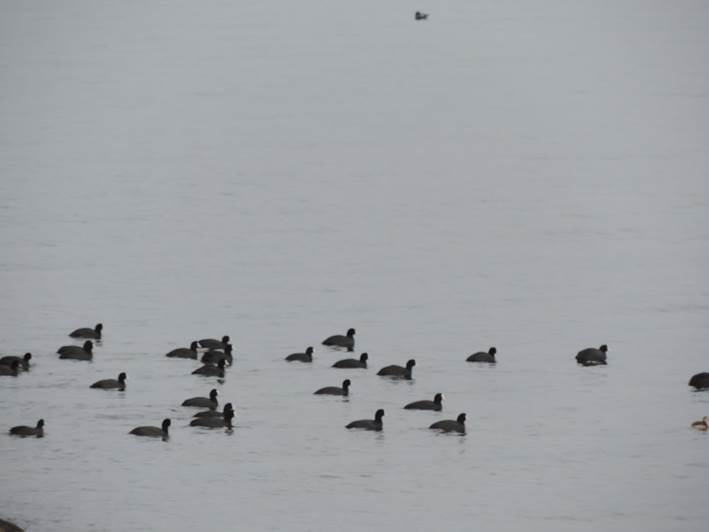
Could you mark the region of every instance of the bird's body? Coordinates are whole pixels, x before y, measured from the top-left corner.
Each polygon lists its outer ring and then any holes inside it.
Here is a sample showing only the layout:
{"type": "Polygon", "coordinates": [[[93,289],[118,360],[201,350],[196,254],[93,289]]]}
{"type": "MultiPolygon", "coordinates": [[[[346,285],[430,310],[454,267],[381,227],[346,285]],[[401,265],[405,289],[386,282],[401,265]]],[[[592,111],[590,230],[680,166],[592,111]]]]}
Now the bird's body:
{"type": "Polygon", "coordinates": [[[694,387],[698,390],[706,389],[709,388],[709,373],[705,372],[701,372],[692,376],[688,384],[690,386],[694,387]]]}
{"type": "Polygon", "coordinates": [[[693,422],[691,426],[693,428],[700,431],[706,431],[709,429],[709,425],[708,422],[709,418],[706,416],[701,420],[693,422]]]}
{"type": "Polygon", "coordinates": [[[198,342],[192,341],[189,348],[180,348],[174,349],[166,354],[166,357],[175,358],[196,359],[198,355],[197,351],[198,347],[198,342]]]}
{"type": "Polygon", "coordinates": [[[21,367],[20,361],[16,360],[9,365],[0,365],[0,376],[18,376],[20,371],[20,365],[21,367]]]}
{"type": "Polygon", "coordinates": [[[413,402],[408,404],[403,408],[413,410],[427,410],[442,411],[442,401],[444,398],[443,394],[437,393],[434,397],[433,401],[428,400],[424,400],[413,402]]]}
{"type": "Polygon", "coordinates": [[[231,344],[227,344],[223,349],[211,349],[202,355],[201,360],[204,364],[218,364],[222,360],[226,361],[229,365],[233,365],[233,354],[232,356],[233,347],[231,344]]]}
{"type": "Polygon", "coordinates": [[[313,347],[307,347],[304,353],[294,353],[289,355],[285,357],[285,360],[290,362],[295,361],[303,362],[308,363],[312,362],[313,358],[313,347]]]}
{"type": "Polygon", "coordinates": [[[577,363],[586,366],[605,365],[607,362],[607,354],[608,348],[605,344],[597,348],[587,348],[583,349],[577,353],[576,358],[577,363]]]}
{"type": "Polygon", "coordinates": [[[59,348],[57,352],[60,356],[60,359],[88,360],[92,360],[93,354],[93,343],[91,340],[87,340],[81,347],[72,345],[63,346],[59,348]]]}
{"type": "Polygon", "coordinates": [[[187,399],[180,406],[207,408],[214,410],[218,405],[218,401],[217,399],[218,393],[216,389],[211,389],[209,397],[195,397],[187,399]]]}
{"type": "Polygon", "coordinates": [[[355,340],[354,341],[355,329],[350,327],[346,335],[334,335],[327,338],[321,344],[332,347],[346,348],[349,352],[354,350],[355,340]]]}
{"type": "Polygon", "coordinates": [[[199,340],[199,344],[202,348],[211,349],[225,349],[226,345],[228,345],[230,341],[230,337],[228,335],[224,335],[221,340],[211,339],[205,339],[199,340]]]}
{"type": "Polygon", "coordinates": [[[335,362],[332,366],[334,368],[347,369],[362,368],[366,369],[367,367],[368,353],[362,353],[359,359],[355,359],[351,358],[345,359],[335,362]]]}
{"type": "Polygon", "coordinates": [[[415,20],[419,21],[420,20],[427,20],[429,16],[429,14],[424,13],[417,11],[415,14],[415,20]]]}
{"type": "Polygon", "coordinates": [[[471,362],[496,363],[495,355],[497,351],[495,347],[491,347],[487,352],[478,352],[471,355],[467,357],[466,361],[471,362]]]}
{"type": "Polygon", "coordinates": [[[168,418],[163,420],[161,427],[151,426],[140,426],[135,428],[130,431],[130,434],[147,437],[161,437],[165,442],[169,437],[169,427],[171,423],[170,419],[168,418]]]}
{"type": "Polygon", "coordinates": [[[193,375],[210,376],[214,376],[222,378],[225,376],[225,359],[220,359],[217,366],[206,364],[197,369],[192,372],[193,375]]]}
{"type": "Polygon", "coordinates": [[[357,420],[350,423],[345,427],[348,429],[360,429],[376,431],[382,431],[383,427],[382,419],[384,415],[384,409],[380,409],[376,411],[374,419],[367,419],[357,420]]]}
{"type": "Polygon", "coordinates": [[[111,390],[115,389],[120,391],[124,391],[126,387],[126,383],[125,382],[127,377],[125,372],[121,372],[116,379],[106,379],[100,380],[92,384],[90,388],[102,389],[107,390],[111,390]]]}
{"type": "Polygon", "coordinates": [[[9,432],[12,435],[23,437],[29,437],[33,436],[39,438],[44,436],[43,426],[44,428],[44,420],[40,419],[37,423],[35,427],[23,426],[16,426],[11,428],[9,432]]]}
{"type": "Polygon", "coordinates": [[[232,426],[232,420],[234,416],[233,408],[231,403],[226,403],[221,416],[202,416],[191,419],[190,426],[198,426],[210,428],[221,428],[225,427],[231,430],[232,426]]]}
{"type": "Polygon", "coordinates": [[[0,366],[12,366],[15,361],[19,362],[21,366],[25,371],[29,369],[30,365],[30,361],[32,357],[31,353],[26,353],[23,357],[15,356],[5,356],[0,359],[0,366]]]}
{"type": "Polygon", "coordinates": [[[333,386],[321,388],[313,393],[319,395],[326,395],[349,396],[349,388],[351,383],[349,379],[345,379],[342,383],[342,387],[337,387],[333,386]]]}
{"type": "Polygon", "coordinates": [[[440,430],[443,432],[457,432],[463,434],[465,433],[465,425],[466,415],[465,413],[461,413],[456,420],[444,420],[433,423],[429,428],[435,430],[440,430]]]}
{"type": "Polygon", "coordinates": [[[95,339],[100,340],[102,336],[102,332],[103,326],[101,323],[97,323],[94,328],[80,328],[73,331],[68,335],[73,338],[91,339],[95,339]]]}
{"type": "Polygon", "coordinates": [[[393,365],[387,366],[379,370],[380,371],[376,375],[389,377],[397,379],[401,379],[412,380],[412,372],[413,368],[416,364],[414,359],[411,359],[407,362],[406,367],[404,367],[397,365],[393,365]]]}

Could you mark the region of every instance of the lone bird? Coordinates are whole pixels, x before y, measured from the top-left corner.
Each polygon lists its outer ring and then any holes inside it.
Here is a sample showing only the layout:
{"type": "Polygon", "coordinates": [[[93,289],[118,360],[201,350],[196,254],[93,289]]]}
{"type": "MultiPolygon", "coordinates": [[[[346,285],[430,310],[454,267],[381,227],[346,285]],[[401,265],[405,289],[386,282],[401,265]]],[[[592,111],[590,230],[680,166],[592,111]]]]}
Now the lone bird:
{"type": "Polygon", "coordinates": [[[375,414],[375,419],[367,419],[357,420],[350,423],[345,427],[348,429],[361,429],[375,431],[382,431],[383,427],[382,419],[384,416],[384,409],[378,409],[375,414]]]}
{"type": "Polygon", "coordinates": [[[349,379],[345,379],[342,383],[342,387],[331,386],[322,388],[314,392],[314,394],[319,395],[327,395],[348,396],[351,383],[349,379]]]}
{"type": "Polygon", "coordinates": [[[598,348],[587,348],[583,349],[576,354],[576,362],[585,366],[606,365],[606,356],[608,349],[607,345],[603,344],[598,348]]]}
{"type": "Polygon", "coordinates": [[[709,373],[704,372],[693,375],[689,381],[688,385],[694,387],[698,390],[709,388],[709,373]]]}
{"type": "Polygon", "coordinates": [[[173,349],[164,356],[172,358],[177,358],[196,359],[197,357],[198,341],[192,341],[189,348],[181,348],[173,349]]]}
{"type": "Polygon", "coordinates": [[[9,432],[12,435],[16,435],[22,437],[27,437],[34,436],[41,439],[44,435],[43,426],[44,428],[44,419],[39,419],[35,427],[23,426],[16,426],[11,428],[9,432]]]}
{"type": "Polygon", "coordinates": [[[141,426],[137,427],[130,431],[130,435],[131,434],[139,436],[152,437],[161,437],[163,441],[167,441],[169,438],[169,432],[168,432],[171,421],[169,418],[163,420],[161,427],[151,426],[141,426]]]}
{"type": "Polygon", "coordinates": [[[89,388],[94,388],[108,390],[116,389],[120,391],[124,391],[126,387],[126,382],[127,377],[125,372],[121,372],[116,379],[106,379],[100,380],[92,384],[89,388]]]}
{"type": "Polygon", "coordinates": [[[700,431],[707,431],[709,427],[708,422],[709,417],[705,416],[701,420],[693,422],[691,426],[693,428],[700,431]]]}
{"type": "Polygon", "coordinates": [[[212,410],[216,409],[218,405],[218,399],[217,401],[218,392],[215,388],[210,391],[209,397],[195,397],[187,399],[180,405],[182,406],[193,407],[208,408],[212,410]]]}
{"type": "Polygon", "coordinates": [[[440,430],[443,432],[457,432],[465,435],[465,427],[466,413],[460,413],[456,420],[444,420],[433,423],[429,428],[435,430],[440,430]]]}
{"type": "Polygon", "coordinates": [[[416,10],[415,16],[415,20],[427,20],[429,16],[430,15],[417,11],[416,10]]]}
{"type": "Polygon", "coordinates": [[[412,380],[412,370],[416,363],[414,359],[409,359],[406,364],[406,368],[398,365],[390,365],[380,369],[377,375],[381,376],[385,376],[397,379],[401,379],[412,380]]]}
{"type": "Polygon", "coordinates": [[[71,345],[60,347],[57,352],[60,356],[59,359],[89,360],[92,360],[93,355],[92,351],[93,347],[93,343],[91,340],[87,340],[82,347],[71,345]]]}
{"type": "Polygon", "coordinates": [[[487,352],[477,352],[467,357],[466,361],[471,362],[496,363],[495,355],[497,351],[495,347],[490,347],[487,352]]]}
{"type": "Polygon", "coordinates": [[[14,376],[14,377],[18,376],[20,369],[20,360],[15,360],[9,365],[0,365],[0,376],[14,376]]]}
{"type": "Polygon", "coordinates": [[[73,338],[92,339],[96,339],[100,340],[102,336],[103,323],[97,323],[94,328],[80,328],[75,330],[68,335],[73,338]]]}
{"type": "Polygon", "coordinates": [[[354,351],[355,339],[354,341],[355,329],[351,327],[347,332],[346,336],[340,335],[334,335],[327,338],[322,342],[322,346],[323,345],[334,347],[340,347],[345,348],[349,351],[354,351]]]}

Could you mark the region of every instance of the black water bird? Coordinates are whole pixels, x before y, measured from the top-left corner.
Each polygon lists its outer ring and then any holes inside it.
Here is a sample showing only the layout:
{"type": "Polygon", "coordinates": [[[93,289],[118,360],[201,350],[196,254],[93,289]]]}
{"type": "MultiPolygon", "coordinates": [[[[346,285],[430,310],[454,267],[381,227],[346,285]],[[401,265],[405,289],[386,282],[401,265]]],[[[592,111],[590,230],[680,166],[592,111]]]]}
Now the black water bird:
{"type": "Polygon", "coordinates": [[[18,376],[20,371],[20,367],[21,365],[19,360],[15,360],[9,365],[0,365],[0,376],[18,376]]]}
{"type": "Polygon", "coordinates": [[[221,359],[216,366],[210,364],[206,364],[197,369],[192,372],[193,375],[212,376],[223,378],[225,375],[225,360],[221,359]]]}
{"type": "Polygon", "coordinates": [[[210,428],[221,428],[225,427],[228,429],[232,429],[232,420],[234,416],[234,411],[231,403],[226,403],[221,416],[201,416],[190,421],[190,426],[200,426],[210,428]]]}
{"type": "Polygon", "coordinates": [[[403,408],[407,409],[426,410],[442,411],[442,401],[445,397],[440,393],[436,393],[434,397],[433,401],[427,400],[416,401],[408,404],[403,408]]]}
{"type": "Polygon", "coordinates": [[[345,379],[342,383],[342,387],[338,387],[332,386],[321,388],[314,392],[314,394],[319,395],[327,395],[348,396],[351,383],[349,379],[345,379]]]}
{"type": "Polygon", "coordinates": [[[415,20],[427,20],[429,16],[429,14],[424,13],[417,11],[416,10],[415,16],[415,20]]]}
{"type": "Polygon", "coordinates": [[[116,379],[106,379],[100,380],[92,384],[90,388],[109,390],[116,389],[120,391],[124,391],[126,387],[126,382],[127,377],[125,372],[121,372],[116,379]]]}
{"type": "Polygon", "coordinates": [[[349,352],[354,350],[355,341],[354,337],[355,333],[355,328],[350,328],[347,332],[346,336],[340,335],[334,335],[327,338],[322,342],[322,346],[323,345],[334,347],[339,347],[346,348],[349,352]]]}
{"type": "Polygon", "coordinates": [[[387,366],[379,370],[380,371],[376,374],[380,376],[385,376],[393,378],[411,380],[412,378],[412,370],[416,363],[414,359],[407,360],[406,368],[398,365],[393,365],[387,366]]]}
{"type": "Polygon", "coordinates": [[[709,372],[702,372],[692,376],[688,383],[688,385],[700,390],[709,388],[709,372]]]}
{"type": "Polygon", "coordinates": [[[97,323],[94,328],[80,328],[75,330],[68,335],[73,338],[92,339],[96,339],[101,340],[102,336],[103,323],[97,323]]]}
{"type": "Polygon", "coordinates": [[[285,357],[285,360],[290,362],[295,361],[303,362],[308,363],[312,362],[313,358],[313,347],[307,347],[304,353],[294,353],[289,355],[285,357]]]}
{"type": "Polygon", "coordinates": [[[230,338],[228,335],[224,335],[221,340],[211,339],[205,339],[199,340],[199,344],[202,348],[213,349],[224,349],[230,342],[230,338]]]}
{"type": "Polygon", "coordinates": [[[192,341],[189,348],[176,348],[169,352],[164,356],[168,357],[173,358],[196,359],[198,355],[197,351],[198,347],[198,341],[192,341]]]}
{"type": "Polygon", "coordinates": [[[382,431],[383,427],[382,419],[384,416],[384,409],[378,409],[375,414],[375,419],[367,419],[357,420],[350,423],[345,427],[348,429],[352,429],[352,428],[369,430],[376,431],[382,431]]]}
{"type": "Polygon", "coordinates": [[[461,413],[456,420],[444,420],[433,423],[429,428],[436,430],[440,430],[444,432],[456,432],[464,434],[466,430],[465,427],[466,413],[461,413]]]}
{"type": "Polygon", "coordinates": [[[90,339],[84,342],[82,347],[70,345],[60,347],[57,352],[60,356],[60,359],[88,360],[92,360],[93,354],[93,343],[90,339]]]}
{"type": "Polygon", "coordinates": [[[495,347],[490,347],[487,352],[477,352],[467,357],[466,361],[471,362],[496,363],[496,359],[495,356],[497,351],[495,347]]]}
{"type": "Polygon", "coordinates": [[[139,436],[152,437],[160,437],[165,442],[169,437],[169,427],[171,424],[171,420],[167,418],[163,420],[161,427],[151,426],[140,426],[135,428],[130,431],[130,435],[131,434],[139,436]]]}
{"type": "Polygon", "coordinates": [[[233,347],[231,344],[227,344],[223,350],[219,349],[211,349],[202,355],[201,362],[208,364],[217,364],[221,360],[228,362],[231,366],[233,363],[233,354],[232,356],[233,347]]]}
{"type": "Polygon", "coordinates": [[[367,367],[368,354],[366,352],[361,354],[359,359],[355,359],[351,358],[339,360],[332,365],[333,368],[362,368],[366,369],[367,367]]]}
{"type": "Polygon", "coordinates": [[[20,363],[22,367],[25,371],[29,370],[30,365],[30,361],[32,357],[31,353],[25,353],[24,357],[14,356],[5,356],[0,359],[0,366],[11,366],[16,360],[20,363]]]}
{"type": "Polygon", "coordinates": [[[605,365],[607,362],[607,353],[608,349],[607,345],[603,344],[598,348],[591,348],[591,347],[583,349],[577,353],[576,358],[577,363],[586,366],[605,365]]]}
{"type": "Polygon", "coordinates": [[[217,408],[218,404],[218,398],[217,400],[218,392],[215,388],[210,391],[209,397],[195,397],[187,399],[180,405],[182,406],[208,408],[213,410],[217,408]]]}
{"type": "Polygon", "coordinates": [[[44,437],[44,432],[43,428],[45,423],[43,419],[39,419],[35,427],[23,426],[16,426],[11,428],[9,432],[11,435],[15,435],[23,437],[28,437],[33,436],[39,438],[44,437]]]}

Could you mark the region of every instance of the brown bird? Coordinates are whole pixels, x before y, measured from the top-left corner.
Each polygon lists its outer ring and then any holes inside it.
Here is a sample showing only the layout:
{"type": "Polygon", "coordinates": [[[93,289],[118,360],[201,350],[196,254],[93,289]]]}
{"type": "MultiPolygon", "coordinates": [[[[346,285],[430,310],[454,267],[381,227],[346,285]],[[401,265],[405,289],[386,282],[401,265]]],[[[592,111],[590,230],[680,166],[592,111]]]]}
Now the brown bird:
{"type": "Polygon", "coordinates": [[[708,422],[709,417],[705,416],[701,420],[693,422],[691,426],[693,428],[700,431],[707,431],[709,427],[708,422]]]}

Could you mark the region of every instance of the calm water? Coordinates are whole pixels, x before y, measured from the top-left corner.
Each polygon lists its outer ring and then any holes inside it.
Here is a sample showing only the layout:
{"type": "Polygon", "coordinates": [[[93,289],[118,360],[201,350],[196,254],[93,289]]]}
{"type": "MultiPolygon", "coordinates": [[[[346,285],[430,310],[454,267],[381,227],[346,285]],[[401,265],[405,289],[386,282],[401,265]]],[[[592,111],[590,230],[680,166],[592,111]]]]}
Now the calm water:
{"type": "Polygon", "coordinates": [[[46,418],[46,438],[26,440],[0,436],[0,515],[33,530],[406,530],[705,531],[709,482],[709,436],[691,431],[688,424],[709,412],[709,393],[693,393],[686,385],[691,374],[709,370],[708,201],[709,70],[706,61],[709,8],[704,1],[448,2],[300,1],[297,6],[270,0],[228,2],[1,1],[0,22],[0,354],[34,353],[35,368],[17,378],[0,377],[0,430],[46,418]],[[191,340],[226,333],[233,337],[238,360],[223,383],[190,375],[197,362],[166,359],[162,354],[191,340]],[[206,394],[214,384],[237,411],[233,434],[188,427],[192,410],[177,406],[187,397],[206,394]],[[60,361],[54,353],[73,328],[104,322],[105,335],[92,363],[60,361]],[[357,354],[368,351],[371,369],[348,372],[328,367],[344,354],[327,351],[318,342],[349,327],[357,327],[357,354]],[[173,421],[171,442],[143,441],[126,432],[169,416],[173,421]],[[377,368],[416,357],[415,381],[395,384],[375,376],[377,368]],[[609,366],[581,369],[572,360],[578,348],[609,343],[609,366]],[[469,417],[466,437],[432,434],[427,425],[464,411],[469,417]],[[386,409],[384,433],[353,433],[342,428],[350,420],[371,417],[377,407],[386,409]],[[89,390],[88,384],[124,370],[130,379],[125,394],[89,390]],[[443,413],[403,411],[405,402],[446,394],[443,413]],[[353,380],[349,401],[311,395],[320,386],[338,385],[347,375],[353,380]],[[495,344],[497,367],[467,365],[465,356],[495,344]],[[283,356],[316,345],[313,365],[287,365],[283,356]],[[427,23],[413,22],[415,9],[432,13],[427,23]]]}

